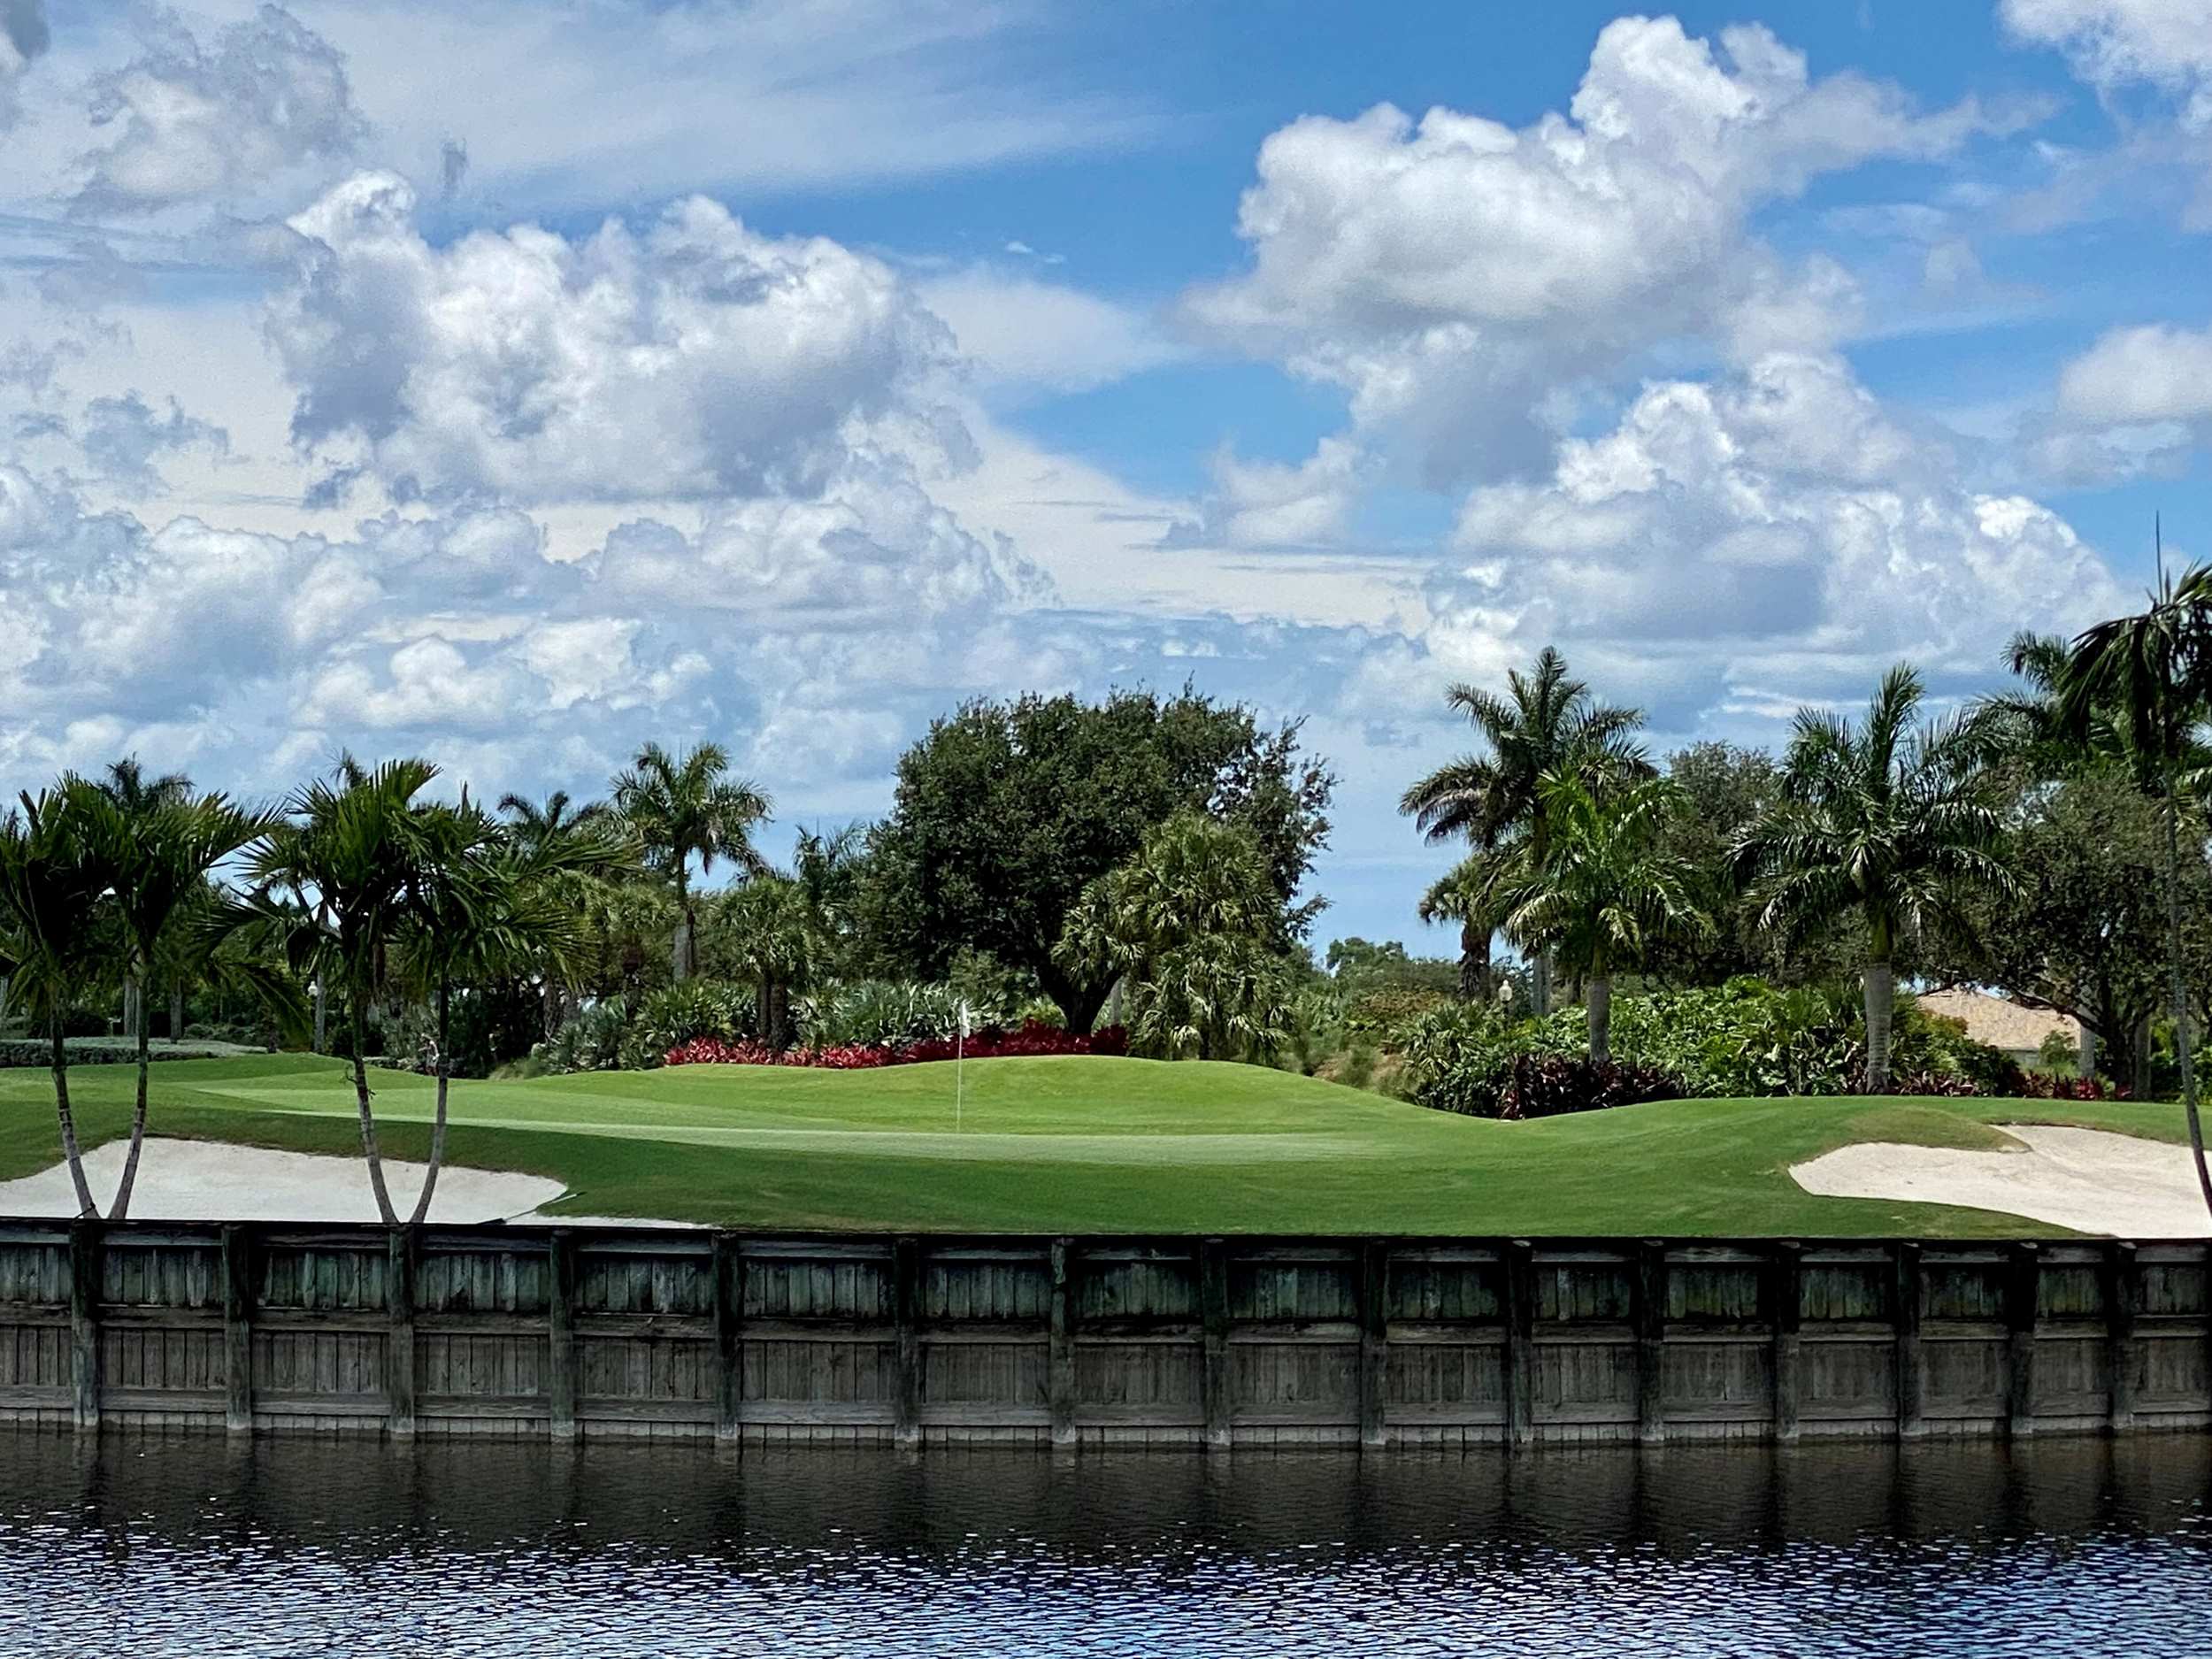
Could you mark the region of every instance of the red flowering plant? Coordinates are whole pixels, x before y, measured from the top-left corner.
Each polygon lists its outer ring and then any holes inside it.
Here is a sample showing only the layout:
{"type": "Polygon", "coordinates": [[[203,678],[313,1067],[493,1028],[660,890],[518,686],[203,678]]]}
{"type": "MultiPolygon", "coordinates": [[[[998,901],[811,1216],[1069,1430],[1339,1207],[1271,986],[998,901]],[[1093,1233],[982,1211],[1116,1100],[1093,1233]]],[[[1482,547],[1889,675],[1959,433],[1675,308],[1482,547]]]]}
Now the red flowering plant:
{"type": "Polygon", "coordinates": [[[702,1037],[669,1048],[664,1061],[669,1066],[703,1064],[803,1066],[835,1070],[851,1070],[949,1060],[962,1056],[977,1059],[1071,1055],[1125,1055],[1126,1033],[1121,1026],[1104,1027],[1083,1036],[1033,1018],[1015,1028],[987,1027],[972,1034],[963,1045],[953,1039],[930,1038],[902,1044],[843,1044],[816,1048],[793,1048],[779,1053],[757,1041],[702,1037]]]}

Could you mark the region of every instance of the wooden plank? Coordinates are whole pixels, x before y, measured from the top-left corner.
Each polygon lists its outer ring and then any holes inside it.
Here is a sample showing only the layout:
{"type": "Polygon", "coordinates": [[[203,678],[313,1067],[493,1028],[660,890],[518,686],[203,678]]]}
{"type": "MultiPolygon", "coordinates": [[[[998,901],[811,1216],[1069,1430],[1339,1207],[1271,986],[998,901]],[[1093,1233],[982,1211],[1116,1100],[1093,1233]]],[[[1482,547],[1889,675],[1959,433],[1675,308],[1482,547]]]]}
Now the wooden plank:
{"type": "Polygon", "coordinates": [[[547,1389],[549,1438],[573,1440],[578,1432],[578,1355],[575,1327],[579,1273],[576,1239],[568,1229],[556,1229],[548,1242],[548,1358],[547,1389]]]}
{"type": "Polygon", "coordinates": [[[1227,1451],[1232,1442],[1232,1401],[1229,1355],[1229,1248],[1225,1240],[1217,1238],[1202,1240],[1198,1249],[1202,1330],[1202,1395],[1204,1420],[1204,1443],[1210,1450],[1227,1451]]]}
{"type": "Polygon", "coordinates": [[[1801,1318],[1803,1285],[1802,1247],[1795,1241],[1783,1241],[1775,1246],[1769,1267],[1768,1293],[1773,1334],[1770,1371],[1772,1395],[1770,1417],[1774,1439],[1783,1443],[1793,1442],[1800,1437],[1802,1374],[1801,1318]]]}
{"type": "Polygon", "coordinates": [[[716,1439],[725,1446],[741,1447],[743,1384],[742,1342],[747,1266],[737,1236],[726,1232],[717,1232],[713,1244],[714,1302],[717,1381],[716,1439]]]}
{"type": "Polygon", "coordinates": [[[2042,1266],[2039,1246],[2032,1242],[2013,1245],[2006,1265],[2005,1310],[2008,1336],[2007,1407],[2007,1431],[2013,1439],[2027,1438],[2033,1433],[2036,1389],[2036,1335],[2042,1266]]]}
{"type": "Polygon", "coordinates": [[[1908,1240],[1897,1245],[1894,1263],[1895,1422],[1900,1439],[1917,1439],[1926,1432],[1924,1410],[1925,1375],[1921,1340],[1925,1287],[1921,1246],[1908,1240]]]}
{"type": "Polygon", "coordinates": [[[2110,1432],[2124,1433],[2134,1427],[2136,1382],[2139,1359],[2135,1327],[2136,1308],[2140,1291],[2141,1270],[2134,1243],[2116,1240],[2106,1248],[2101,1269],[2106,1324],[2108,1399],[2108,1425],[2110,1432]]]}
{"type": "Polygon", "coordinates": [[[1516,1240],[1506,1247],[1503,1274],[1506,1352],[1503,1372],[1508,1440],[1511,1445],[1524,1447],[1534,1443],[1535,1367],[1534,1319],[1537,1297],[1533,1245],[1527,1240],[1516,1240]]]}
{"type": "Polygon", "coordinates": [[[895,1345],[894,1437],[897,1444],[909,1448],[919,1445],[923,1380],[919,1334],[921,1285],[921,1249],[918,1239],[903,1235],[895,1241],[892,1261],[895,1345]]]}
{"type": "Polygon", "coordinates": [[[70,1228],[71,1292],[70,1308],[73,1420],[80,1432],[96,1432],[100,1427],[102,1345],[99,1333],[100,1290],[103,1270],[103,1234],[100,1222],[81,1217],[70,1228]]]}
{"type": "Polygon", "coordinates": [[[1387,1316],[1389,1310],[1390,1247],[1382,1240],[1370,1240],[1362,1247],[1358,1297],[1360,1333],[1359,1418],[1361,1445],[1364,1449],[1379,1449],[1386,1444],[1386,1405],[1388,1383],[1387,1316]]]}
{"type": "Polygon", "coordinates": [[[233,1223],[223,1227],[221,1248],[225,1286],[223,1308],[226,1386],[226,1429],[232,1433],[251,1432],[253,1425],[253,1346],[251,1323],[254,1302],[254,1240],[246,1226],[233,1223]]]}
{"type": "Polygon", "coordinates": [[[419,1230],[410,1225],[390,1229],[388,1242],[387,1308],[388,1315],[388,1348],[385,1369],[388,1431],[395,1437],[411,1437],[415,1432],[415,1394],[414,1267],[419,1252],[419,1230]]]}
{"type": "Polygon", "coordinates": [[[1077,1371],[1075,1344],[1075,1305],[1074,1240],[1064,1237],[1053,1240],[1049,1252],[1049,1278],[1048,1389],[1052,1443],[1057,1447],[1071,1447],[1076,1440],[1077,1371]]]}
{"type": "Polygon", "coordinates": [[[1666,1435],[1664,1386],[1667,1263],[1664,1242],[1647,1240],[1637,1248],[1631,1301],[1631,1320],[1636,1337],[1636,1415],[1638,1440],[1647,1444],[1663,1443],[1666,1435]]]}

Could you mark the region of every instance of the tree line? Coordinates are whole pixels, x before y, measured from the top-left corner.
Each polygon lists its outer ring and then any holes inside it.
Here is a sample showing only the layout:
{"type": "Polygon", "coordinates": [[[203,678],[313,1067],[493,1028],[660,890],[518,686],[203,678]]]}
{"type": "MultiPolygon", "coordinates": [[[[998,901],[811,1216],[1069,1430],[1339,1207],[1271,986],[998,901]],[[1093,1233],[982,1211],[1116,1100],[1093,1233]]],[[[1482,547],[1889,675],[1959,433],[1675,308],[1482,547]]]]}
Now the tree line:
{"type": "Polygon", "coordinates": [[[1640,741],[1641,712],[1601,702],[1553,649],[1497,692],[1463,684],[1448,694],[1485,741],[1409,786],[1400,805],[1431,841],[1462,842],[1466,854],[1422,899],[1423,915],[1460,925],[1462,995],[1492,993],[1492,941],[1502,934],[1525,956],[1535,1013],[1547,1013],[1557,977],[1571,979],[1586,1007],[1590,1059],[1605,1062],[1615,975],[1662,985],[1714,984],[1746,973],[1787,984],[1857,979],[1863,1004],[1866,1089],[1880,1093],[1889,1081],[1891,1023],[1900,972],[1923,983],[1986,985],[2081,1022],[2085,1067],[2116,1071],[2142,1095],[2154,1089],[2154,1038],[2162,1036],[2211,1204],[2197,1110],[2192,1029],[2212,1013],[2212,866],[2206,858],[2212,801],[2212,572],[2196,568],[2154,590],[2146,609],[2065,639],[2022,634],[2008,649],[2016,687],[1930,718],[1919,675],[1902,664],[1885,674],[1861,715],[1801,709],[1781,756],[1702,743],[1657,764],[1640,741]]]}
{"type": "Polygon", "coordinates": [[[380,1216],[402,1220],[384,1174],[369,1071],[372,1057],[411,1059],[437,1079],[427,1177],[410,1218],[426,1216],[444,1153],[449,1077],[518,1059],[589,1010],[713,979],[749,988],[750,1033],[774,1048],[797,1041],[797,1003],[828,987],[878,980],[951,982],[996,1006],[1041,1001],[1070,1029],[1088,1031],[1118,989],[1116,1015],[1144,1053],[1224,1057],[1270,1048],[1285,1020],[1286,975],[1318,907],[1299,892],[1326,834],[1333,777],[1286,726],[1185,690],[972,702],[940,721],[902,757],[892,810],[878,824],[800,830],[788,867],[776,868],[757,846],[773,805],[716,744],[643,747],[597,801],[445,794],[436,764],[420,758],[339,762],[273,804],[251,805],[123,759],[96,777],[65,775],[0,818],[0,1013],[42,1034],[65,1156],[81,1212],[96,1214],[69,1098],[70,1038],[119,1006],[137,1060],[136,1111],[111,1217],[127,1216],[146,1131],[154,1009],[167,995],[171,1039],[189,1035],[188,1009],[248,1002],[257,1034],[273,1042],[336,1049],[349,1058],[363,1155],[380,1216]]]}

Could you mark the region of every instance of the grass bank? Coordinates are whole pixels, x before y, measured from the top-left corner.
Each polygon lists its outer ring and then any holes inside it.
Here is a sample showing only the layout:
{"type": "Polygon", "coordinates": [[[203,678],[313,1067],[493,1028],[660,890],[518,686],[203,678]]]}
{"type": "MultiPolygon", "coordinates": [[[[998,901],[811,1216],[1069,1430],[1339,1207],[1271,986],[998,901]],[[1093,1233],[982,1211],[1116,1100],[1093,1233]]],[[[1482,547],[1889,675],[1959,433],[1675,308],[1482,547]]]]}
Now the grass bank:
{"type": "MultiPolygon", "coordinates": [[[[1794,1185],[1788,1166],[1839,1146],[1874,1140],[1959,1148],[2002,1145],[1991,1122],[2070,1123],[2176,1141],[2185,1133],[2177,1106],[1866,1098],[1672,1102],[1517,1125],[1454,1118],[1317,1080],[1238,1065],[1065,1057],[985,1061],[967,1065],[959,1102],[949,1064],[850,1072],[710,1066],[454,1086],[449,1156],[457,1164],[548,1175],[571,1189],[559,1209],[734,1225],[965,1230],[1607,1234],[2024,1236],[2055,1231],[2041,1224],[1939,1206],[1813,1197],[1794,1185]]],[[[164,1064],[151,1073],[156,1133],[344,1156],[358,1153],[347,1071],[325,1057],[260,1056],[164,1064]]],[[[0,1179],[30,1173],[58,1160],[50,1079],[36,1071],[0,1071],[0,1179]]],[[[433,1095],[427,1079],[378,1071],[378,1113],[386,1149],[403,1158],[426,1155],[433,1095]]],[[[88,1145],[127,1133],[132,1069],[103,1066],[72,1074],[88,1145]]]]}

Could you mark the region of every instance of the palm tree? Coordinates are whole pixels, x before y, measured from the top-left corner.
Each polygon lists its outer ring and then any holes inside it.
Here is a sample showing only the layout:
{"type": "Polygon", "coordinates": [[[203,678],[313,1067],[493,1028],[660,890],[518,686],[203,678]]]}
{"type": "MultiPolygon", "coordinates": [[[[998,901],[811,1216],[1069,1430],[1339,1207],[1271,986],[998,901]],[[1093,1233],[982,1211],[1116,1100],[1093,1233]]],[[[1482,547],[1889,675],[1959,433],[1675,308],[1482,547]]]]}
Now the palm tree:
{"type": "Polygon", "coordinates": [[[346,998],[360,1138],[379,1213],[387,1226],[399,1224],[382,1170],[365,1068],[367,1007],[388,982],[393,955],[404,940],[431,846],[418,795],[440,773],[434,764],[419,759],[393,760],[371,767],[343,757],[332,777],[308,783],[289,800],[286,818],[255,845],[249,861],[255,892],[227,907],[217,922],[217,934],[245,927],[258,931],[278,947],[299,979],[342,987],[346,998]]]}
{"type": "Polygon", "coordinates": [[[789,1003],[793,992],[804,989],[825,948],[818,918],[805,886],[793,876],[772,871],[755,877],[730,893],[718,908],[715,921],[720,947],[755,986],[757,1025],[762,1041],[779,1052],[791,1045],[789,1003]]]}
{"type": "Polygon", "coordinates": [[[706,742],[680,756],[672,756],[655,742],[641,749],[633,765],[614,780],[614,805],[641,838],[648,863],[672,881],[679,917],[672,954],[672,978],[680,982],[696,971],[696,918],[689,887],[692,861],[697,859],[701,876],[710,873],[718,859],[728,859],[747,875],[764,873],[769,866],[750,844],[751,832],[771,814],[770,799],[745,781],[728,779],[729,756],[720,745],[706,742]]]}
{"type": "MultiPolygon", "coordinates": [[[[596,913],[601,871],[630,862],[616,856],[622,846],[609,807],[596,801],[576,808],[567,792],[556,790],[541,803],[512,792],[502,796],[497,808],[506,819],[503,831],[509,843],[526,858],[549,857],[543,879],[559,889],[569,910],[588,916],[596,913]],[[580,846],[589,856],[571,857],[580,846]]],[[[555,1036],[565,1016],[569,987],[564,985],[564,974],[535,964],[542,1005],[541,1023],[545,1037],[555,1036]]]]}
{"type": "Polygon", "coordinates": [[[1493,987],[1491,940],[1505,919],[1495,905],[1497,885],[1492,865],[1502,854],[1517,855],[1517,847],[1509,841],[1486,851],[1471,853],[1425,890],[1416,912],[1424,923],[1448,921],[1460,924],[1462,946],[1458,967],[1457,994],[1463,1002],[1489,997],[1493,987]]]}
{"type": "MultiPolygon", "coordinates": [[[[1477,850],[1488,850],[1516,833],[1526,836],[1528,856],[1540,865],[1548,851],[1548,821],[1540,781],[1548,774],[1580,771],[1597,776],[1648,777],[1650,764],[1633,736],[1643,722],[1641,710],[1597,703],[1586,682],[1571,676],[1563,656],[1547,645],[1529,674],[1509,670],[1505,696],[1463,682],[1450,687],[1447,700],[1475,725],[1489,752],[1459,757],[1417,780],[1406,790],[1400,803],[1432,843],[1463,835],[1477,850]]],[[[1487,934],[1475,938],[1483,918],[1462,916],[1463,968],[1475,956],[1487,956],[1487,934]]],[[[1549,968],[1540,955],[1533,964],[1538,1014],[1548,1011],[1549,968]]]]}
{"type": "Polygon", "coordinates": [[[2169,938],[2169,981],[2185,1114],[2201,1195],[2212,1212],[2212,1168],[2208,1168],[2194,1079],[2189,1018],[2182,961],[2177,795],[2186,770],[2201,775],[2196,735],[2212,704],[2212,567],[2193,566],[2177,581],[2162,573],[2146,611],[2101,623],[2078,636],[2055,681],[2061,722],[2071,733],[2086,735],[2101,718],[2121,737],[2162,800],[2169,938]]]}
{"type": "Polygon", "coordinates": [[[1901,664],[1885,675],[1863,720],[1855,724],[1829,712],[1801,708],[1784,763],[1781,796],[1735,849],[1738,869],[1755,878],[1762,927],[1818,926],[1855,912],[1867,933],[1863,988],[1867,1035],[1866,1089],[1878,1094],[1887,1084],[1894,994],[1893,954],[1900,937],[1934,923],[1962,926],[1955,901],[1962,885],[1980,883],[2008,894],[2013,879],[1999,856],[2001,822],[1989,795],[1990,734],[1971,716],[1915,728],[1924,693],[1916,672],[1901,664]]]}
{"type": "Polygon", "coordinates": [[[1282,903],[1263,854],[1249,832],[1197,811],[1183,810],[1149,832],[1135,856],[1087,886],[1067,919],[1056,953],[1065,964],[1088,972],[1096,982],[1125,981],[1132,995],[1131,1035],[1137,1046],[1170,1057],[1222,1059],[1271,1053],[1286,1041],[1292,1021],[1284,959],[1276,948],[1282,903]]]}
{"type": "MultiPolygon", "coordinates": [[[[184,937],[178,926],[181,915],[201,904],[214,867],[277,826],[274,818],[241,809],[219,793],[195,796],[182,779],[166,779],[156,789],[116,787],[65,780],[80,820],[112,879],[111,904],[123,933],[125,983],[144,987],[165,956],[177,974],[211,964],[212,950],[204,933],[184,937]]],[[[141,1006],[134,1028],[138,1054],[135,1103],[127,1158],[109,1217],[116,1221],[127,1217],[142,1148],[148,1113],[150,1028],[141,1006]]],[[[227,975],[248,981],[280,1012],[290,1008],[281,979],[260,974],[250,962],[226,963],[227,975]]],[[[111,767],[111,777],[128,776],[137,785],[134,762],[111,767]]]]}
{"type": "MultiPolygon", "coordinates": [[[[110,764],[105,770],[105,777],[93,785],[127,815],[140,816],[190,797],[191,780],[182,773],[167,773],[150,780],[134,755],[110,764]]],[[[139,972],[126,972],[123,981],[125,1032],[135,1037],[144,1032],[147,1018],[144,1007],[145,979],[142,963],[139,972]]],[[[180,1036],[173,996],[171,1040],[180,1036]]]]}
{"type": "Polygon", "coordinates": [[[451,1002],[456,985],[478,987],[527,969],[539,969],[551,984],[571,972],[585,941],[582,922],[553,879],[563,873],[581,872],[619,860],[621,848],[608,839],[571,833],[548,836],[529,849],[516,845],[504,827],[470,803],[465,792],[458,807],[428,806],[415,810],[413,872],[404,893],[403,926],[395,932],[393,961],[399,978],[431,1000],[434,1013],[435,1106],[426,1177],[409,1220],[419,1225],[428,1214],[444,1158],[451,1067],[451,1002]]]}
{"type": "Polygon", "coordinates": [[[1572,772],[1547,774],[1539,785],[1549,830],[1544,857],[1500,862],[1496,884],[1480,883],[1476,902],[1502,916],[1504,932],[1519,945],[1555,950],[1586,985],[1589,1057],[1594,1064],[1609,1061],[1611,979],[1614,970],[1640,963],[1647,946],[1663,936],[1709,931],[1711,924],[1694,902],[1694,865],[1661,843],[1668,818],[1680,808],[1680,794],[1664,779],[1594,789],[1584,778],[1572,772]]]}
{"type": "Polygon", "coordinates": [[[85,1175],[69,1091],[65,1023],[67,1012],[100,950],[104,902],[116,876],[101,839],[88,833],[84,810],[88,792],[81,780],[65,778],[55,789],[20,796],[21,810],[0,818],[0,972],[9,976],[13,994],[46,1018],[50,1041],[50,1061],[61,1144],[81,1217],[94,1217],[98,1212],[85,1175]]]}

